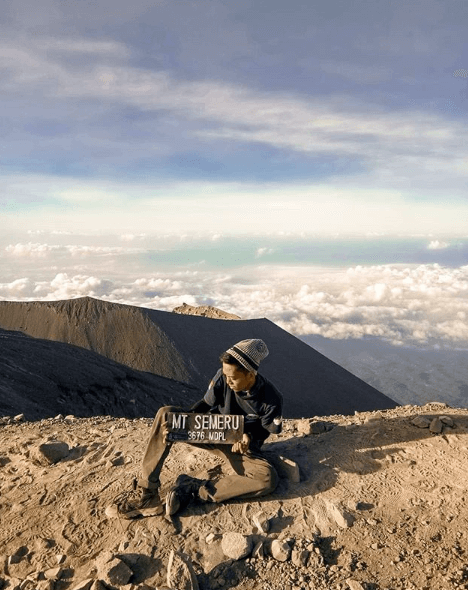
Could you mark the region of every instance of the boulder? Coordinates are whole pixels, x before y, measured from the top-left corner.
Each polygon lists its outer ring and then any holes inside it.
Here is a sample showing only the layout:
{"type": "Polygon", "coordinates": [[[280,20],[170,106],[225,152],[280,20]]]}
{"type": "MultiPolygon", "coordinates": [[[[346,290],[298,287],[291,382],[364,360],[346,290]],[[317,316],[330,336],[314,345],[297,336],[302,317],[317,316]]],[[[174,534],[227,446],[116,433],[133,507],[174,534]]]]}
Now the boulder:
{"type": "Polygon", "coordinates": [[[225,556],[235,560],[240,560],[250,555],[252,548],[252,539],[250,536],[246,536],[240,533],[232,532],[228,532],[223,535],[221,546],[223,552],[225,556]]]}
{"type": "Polygon", "coordinates": [[[431,421],[429,428],[430,432],[434,434],[439,434],[442,432],[443,428],[443,424],[441,420],[437,417],[431,421]]]}
{"type": "Polygon", "coordinates": [[[96,561],[96,565],[98,577],[106,583],[113,586],[115,585],[119,586],[128,584],[133,574],[133,572],[128,565],[119,558],[108,552],[104,552],[96,561]]]}
{"type": "Polygon", "coordinates": [[[35,457],[41,464],[47,465],[54,464],[61,460],[65,458],[69,455],[70,451],[69,445],[63,441],[52,441],[46,443],[40,444],[36,450],[35,457]]]}
{"type": "Polygon", "coordinates": [[[428,419],[422,416],[417,416],[411,420],[411,424],[419,428],[429,428],[431,421],[428,419]]]}
{"type": "Polygon", "coordinates": [[[271,553],[273,558],[279,561],[284,562],[290,559],[291,553],[291,546],[286,541],[282,541],[278,539],[274,539],[271,544],[271,553]]]}
{"type": "Polygon", "coordinates": [[[349,512],[339,503],[334,502],[326,499],[325,504],[330,520],[332,520],[341,528],[347,528],[352,526],[356,518],[349,512]]]}

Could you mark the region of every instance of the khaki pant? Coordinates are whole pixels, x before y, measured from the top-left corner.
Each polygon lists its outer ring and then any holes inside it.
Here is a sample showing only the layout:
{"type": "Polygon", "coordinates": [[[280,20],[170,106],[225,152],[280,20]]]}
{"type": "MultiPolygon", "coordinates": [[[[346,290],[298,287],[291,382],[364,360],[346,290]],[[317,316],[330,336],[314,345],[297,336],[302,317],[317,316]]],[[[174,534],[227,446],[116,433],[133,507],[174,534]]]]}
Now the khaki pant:
{"type": "MultiPolygon", "coordinates": [[[[276,487],[279,479],[275,469],[261,453],[249,451],[243,455],[231,452],[231,445],[220,444],[193,445],[199,446],[225,459],[233,468],[236,474],[224,476],[211,486],[210,493],[215,503],[234,498],[252,498],[262,496],[271,493],[276,487]]],[[[142,476],[138,483],[142,487],[155,489],[159,487],[161,469],[173,443],[163,441],[162,427],[167,413],[181,411],[180,407],[166,406],[159,409],[154,420],[142,464],[142,476]]]]}

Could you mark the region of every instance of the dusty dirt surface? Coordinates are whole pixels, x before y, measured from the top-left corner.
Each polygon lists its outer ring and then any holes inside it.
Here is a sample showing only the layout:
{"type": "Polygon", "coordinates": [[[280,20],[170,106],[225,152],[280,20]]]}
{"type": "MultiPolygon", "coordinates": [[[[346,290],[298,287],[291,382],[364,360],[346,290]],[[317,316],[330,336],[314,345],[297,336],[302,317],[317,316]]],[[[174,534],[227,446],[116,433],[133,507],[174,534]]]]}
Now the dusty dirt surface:
{"type": "MultiPolygon", "coordinates": [[[[23,422],[20,417],[0,420],[0,506],[1,587],[56,590],[83,587],[165,588],[170,550],[182,551],[192,563],[200,589],[279,590],[384,590],[441,590],[468,587],[468,480],[468,410],[432,404],[342,416],[312,419],[312,430],[321,434],[302,434],[309,421],[286,420],[283,434],[271,438],[265,450],[291,458],[300,465],[301,482],[282,480],[275,493],[259,501],[193,505],[169,521],[162,516],[131,521],[107,518],[105,510],[117,494],[130,487],[133,476],[137,476],[151,420],[145,419],[59,417],[36,422],[23,422]],[[235,560],[224,555],[223,537],[233,532],[240,533],[263,550],[235,560]],[[120,584],[104,582],[98,561],[108,552],[129,566],[130,576],[120,584]],[[67,442],[63,458],[50,465],[39,452],[41,445],[55,441],[67,442]],[[269,532],[262,532],[257,526],[260,511],[269,520],[269,532]],[[272,556],[274,540],[280,540],[287,554],[272,556]]],[[[200,447],[174,444],[162,474],[164,489],[182,472],[197,476],[214,475],[220,468],[218,460],[200,447]]]]}

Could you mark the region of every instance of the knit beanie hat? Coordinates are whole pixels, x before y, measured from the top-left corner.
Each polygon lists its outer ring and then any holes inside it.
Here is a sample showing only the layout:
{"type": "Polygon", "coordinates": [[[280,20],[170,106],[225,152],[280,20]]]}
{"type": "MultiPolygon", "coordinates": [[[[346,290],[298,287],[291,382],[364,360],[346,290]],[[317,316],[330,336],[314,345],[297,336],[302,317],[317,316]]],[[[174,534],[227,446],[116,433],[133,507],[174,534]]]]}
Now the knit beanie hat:
{"type": "Polygon", "coordinates": [[[260,362],[268,356],[269,352],[265,343],[260,339],[247,339],[237,343],[226,351],[229,354],[233,357],[244,367],[250,372],[257,372],[260,362]]]}

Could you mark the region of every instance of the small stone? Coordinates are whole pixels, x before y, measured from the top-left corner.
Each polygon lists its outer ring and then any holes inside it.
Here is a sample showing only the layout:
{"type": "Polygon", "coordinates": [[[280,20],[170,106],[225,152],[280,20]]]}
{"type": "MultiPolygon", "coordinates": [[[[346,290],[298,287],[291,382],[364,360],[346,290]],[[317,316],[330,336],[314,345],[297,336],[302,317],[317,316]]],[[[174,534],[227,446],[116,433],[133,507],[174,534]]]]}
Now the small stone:
{"type": "Polygon", "coordinates": [[[20,563],[22,558],[20,556],[14,555],[10,555],[12,556],[8,556],[7,562],[8,566],[12,566],[11,565],[20,563]]]}
{"type": "Polygon", "coordinates": [[[223,552],[225,556],[235,560],[240,560],[250,555],[252,548],[252,539],[250,536],[246,536],[240,533],[232,532],[228,532],[223,535],[221,546],[223,552]]]}
{"type": "Polygon", "coordinates": [[[430,427],[431,421],[428,419],[422,416],[417,416],[411,420],[411,424],[419,428],[428,428],[430,427]]]}
{"type": "Polygon", "coordinates": [[[43,572],[46,579],[51,580],[59,580],[63,572],[62,568],[58,567],[54,567],[56,568],[51,568],[43,572]]]}
{"type": "Polygon", "coordinates": [[[329,516],[334,520],[339,527],[343,528],[347,528],[352,526],[355,520],[354,516],[347,511],[340,503],[336,503],[326,499],[325,503],[327,508],[329,516]]]}
{"type": "Polygon", "coordinates": [[[111,585],[116,585],[120,586],[128,583],[134,572],[119,558],[114,556],[108,552],[104,552],[96,561],[96,566],[99,578],[111,585]]]}
{"type": "Polygon", "coordinates": [[[264,541],[259,541],[255,546],[252,552],[252,556],[253,558],[262,559],[265,557],[265,546],[264,541]]]}
{"type": "Polygon", "coordinates": [[[27,546],[20,546],[12,555],[8,557],[8,563],[9,565],[18,563],[29,554],[29,550],[27,546]]]}
{"type": "Polygon", "coordinates": [[[311,421],[307,419],[297,420],[296,427],[299,434],[302,434],[307,436],[311,434],[311,421]]]}
{"type": "Polygon", "coordinates": [[[67,556],[64,554],[58,554],[60,555],[56,555],[56,560],[58,564],[63,564],[65,561],[67,556]]]}
{"type": "Polygon", "coordinates": [[[51,441],[53,442],[44,443],[39,446],[36,451],[35,455],[41,464],[54,464],[68,456],[70,451],[69,447],[67,443],[62,441],[51,441]]]}
{"type": "Polygon", "coordinates": [[[214,542],[216,538],[216,535],[213,533],[209,533],[205,539],[205,542],[208,544],[210,544],[214,542]]]}
{"type": "Polygon", "coordinates": [[[72,422],[76,420],[75,416],[70,414],[71,415],[66,415],[64,419],[65,420],[71,422],[72,422]]]}
{"type": "Polygon", "coordinates": [[[312,434],[316,435],[321,434],[327,431],[327,424],[322,421],[314,421],[316,422],[312,422],[310,427],[311,433],[312,434]]]}
{"type": "Polygon", "coordinates": [[[262,511],[256,513],[253,517],[253,522],[256,527],[257,527],[258,531],[265,534],[268,533],[270,526],[270,521],[267,515],[262,511]]]}
{"type": "Polygon", "coordinates": [[[13,417],[14,422],[19,422],[23,421],[25,417],[23,413],[17,415],[13,417]]]}
{"type": "Polygon", "coordinates": [[[124,465],[125,461],[125,460],[124,456],[120,455],[117,455],[110,459],[108,463],[110,467],[112,467],[124,465]]]}
{"type": "Polygon", "coordinates": [[[441,420],[437,417],[432,420],[432,421],[429,427],[430,432],[434,433],[435,434],[439,434],[442,432],[443,428],[443,424],[441,420]]]}
{"type": "Polygon", "coordinates": [[[454,426],[454,422],[452,418],[449,416],[441,416],[440,419],[441,422],[447,426],[452,427],[454,426]]]}
{"type": "Polygon", "coordinates": [[[276,539],[271,542],[271,552],[272,556],[275,560],[283,562],[287,561],[290,557],[291,553],[291,546],[287,542],[276,539]]]}

